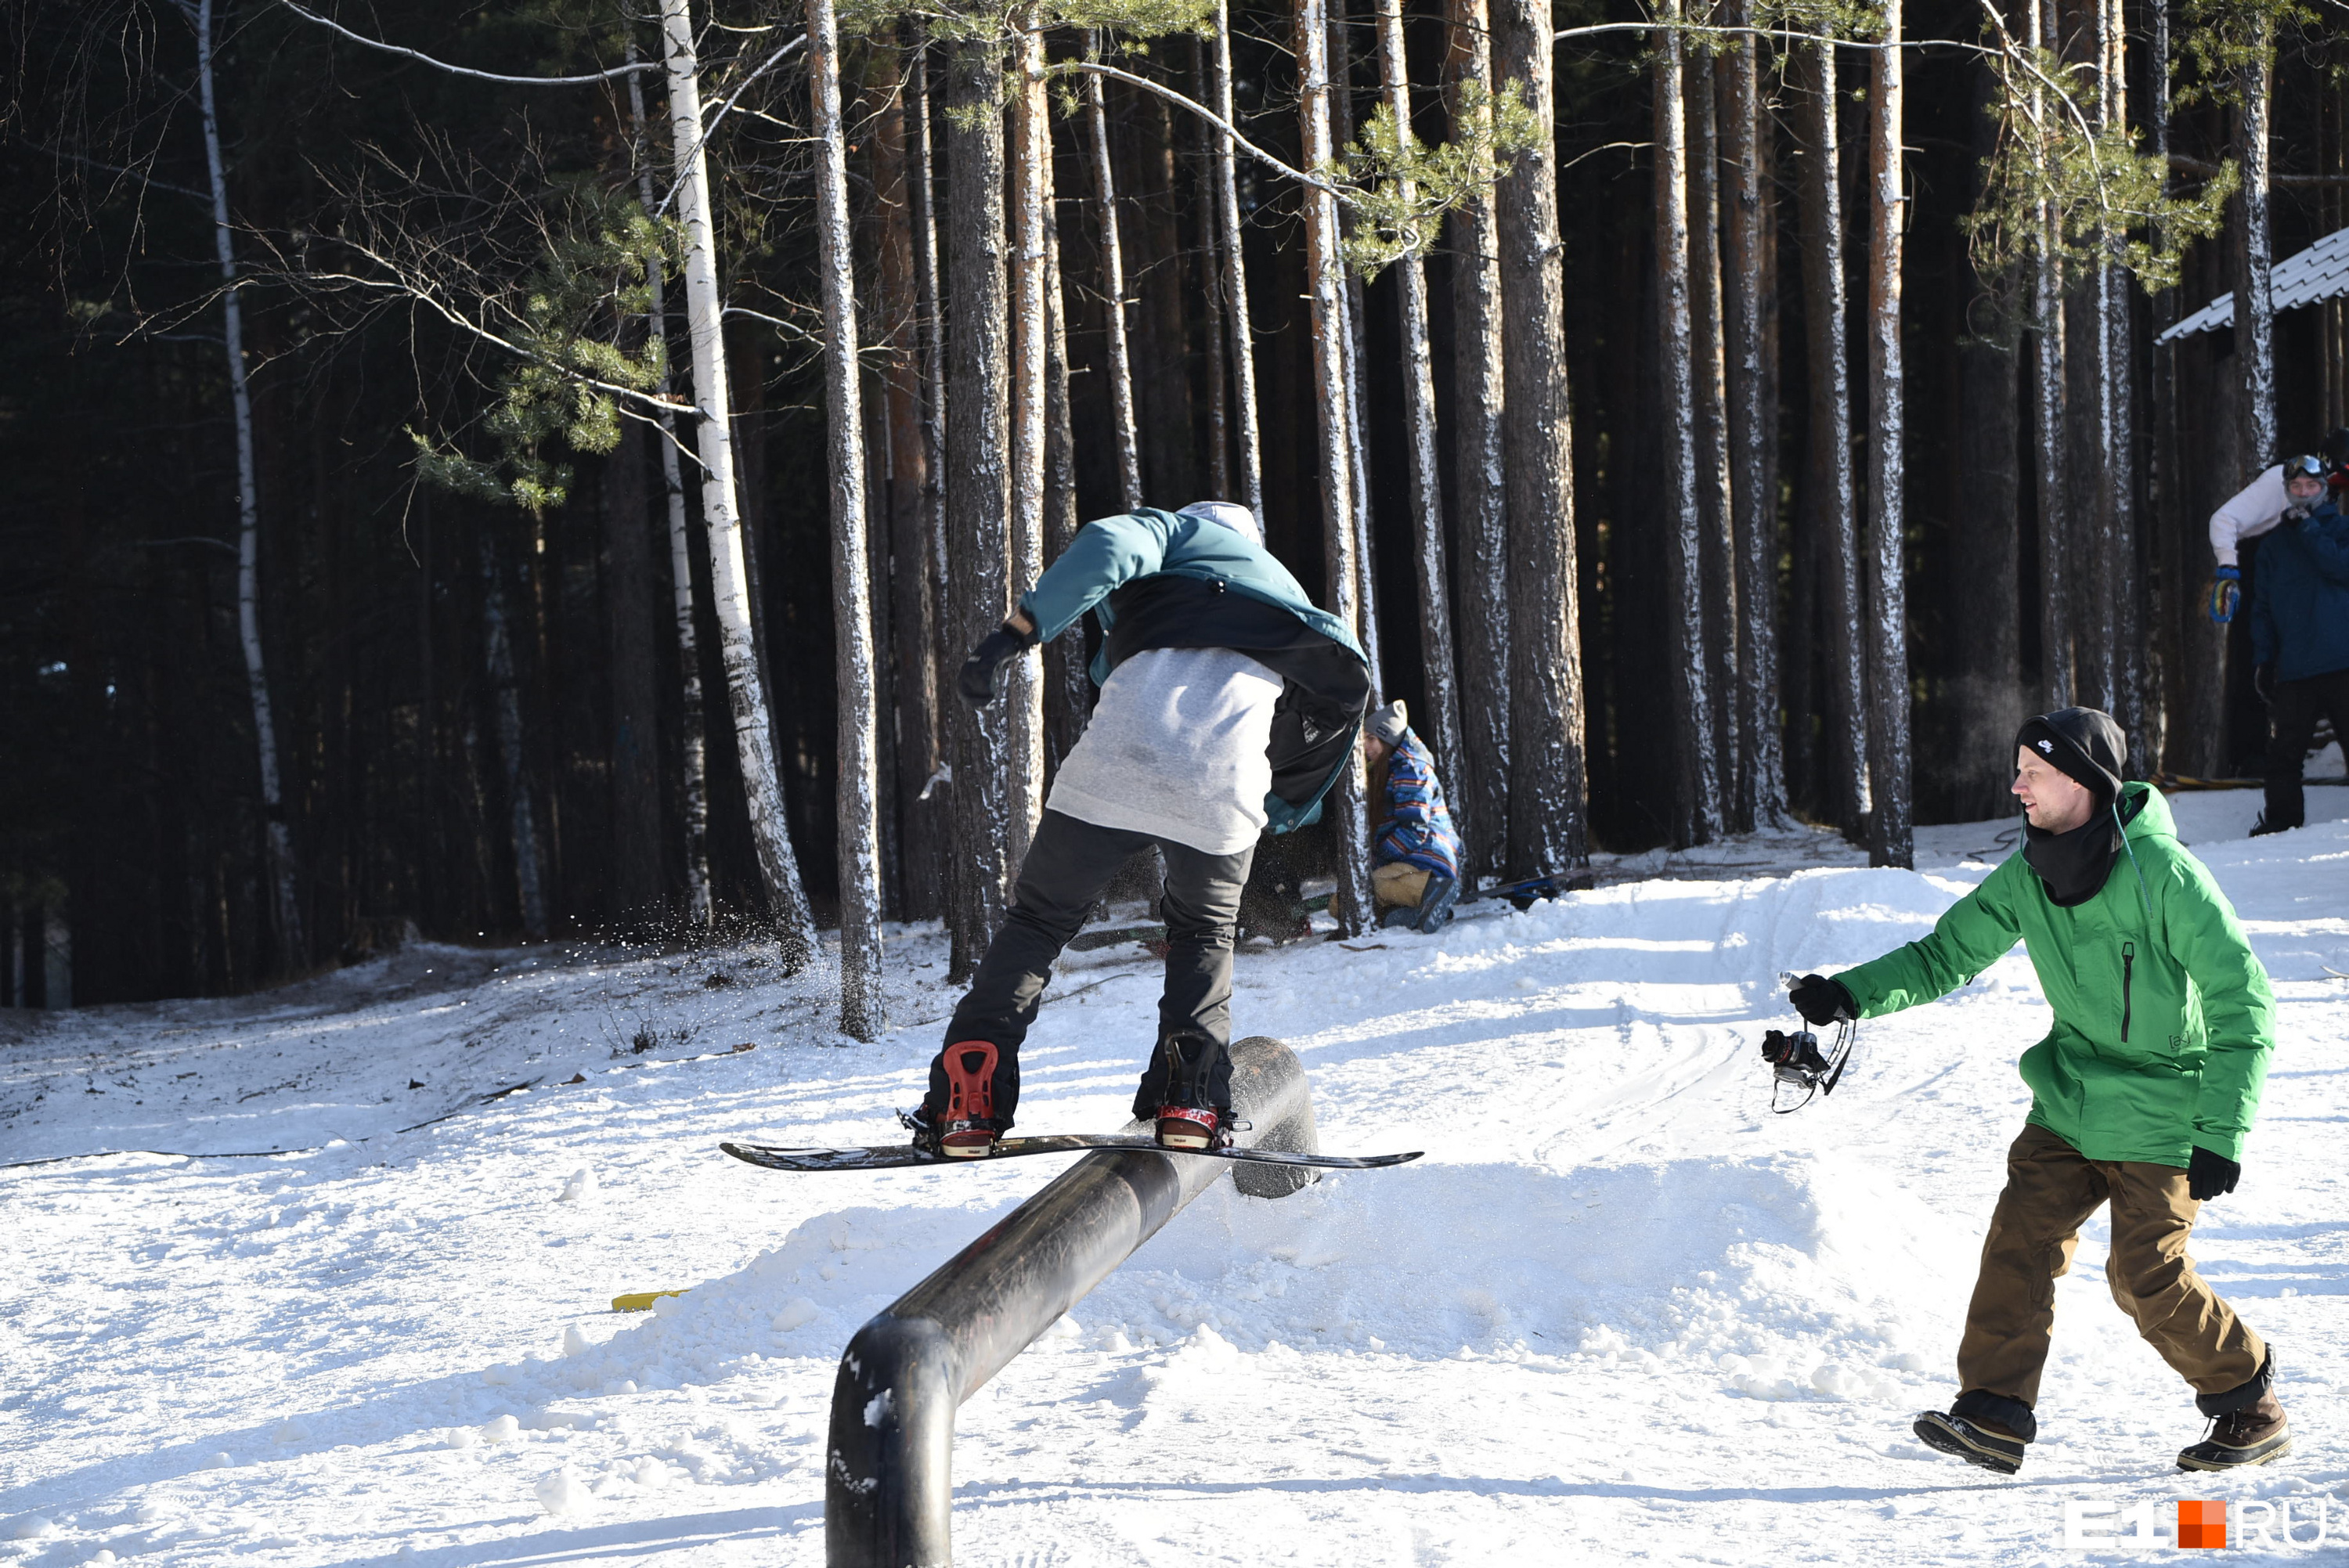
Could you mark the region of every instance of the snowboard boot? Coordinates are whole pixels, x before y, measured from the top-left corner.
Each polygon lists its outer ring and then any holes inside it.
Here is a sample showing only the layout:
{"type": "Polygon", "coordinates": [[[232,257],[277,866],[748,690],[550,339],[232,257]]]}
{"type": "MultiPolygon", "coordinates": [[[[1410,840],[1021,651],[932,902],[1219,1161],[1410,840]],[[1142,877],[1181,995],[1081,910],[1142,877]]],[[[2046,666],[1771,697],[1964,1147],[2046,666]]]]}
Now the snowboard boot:
{"type": "Polygon", "coordinates": [[[1930,1411],[1920,1414],[1911,1429],[1928,1447],[2000,1474],[2011,1475],[2019,1472],[2028,1443],[2036,1437],[2035,1418],[2027,1405],[1976,1389],[1961,1394],[1948,1412],[1930,1411]]]}
{"type": "Polygon", "coordinates": [[[1178,1033],[1168,1036],[1159,1047],[1165,1056],[1164,1101],[1156,1109],[1155,1140],[1162,1148],[1194,1150],[1228,1147],[1232,1140],[1232,1117],[1228,1107],[1214,1106],[1209,1080],[1217,1052],[1213,1041],[1202,1034],[1178,1033]]]}
{"type": "Polygon", "coordinates": [[[1439,874],[1431,877],[1421,900],[1417,929],[1425,934],[1435,934],[1452,920],[1454,907],[1461,894],[1459,880],[1439,874]]]}
{"type": "Polygon", "coordinates": [[[2178,1452],[2176,1462],[2181,1470],[2220,1470],[2266,1464],[2289,1454],[2292,1446],[2285,1412],[2271,1390],[2263,1392],[2256,1403],[2214,1418],[2206,1439],[2178,1452]]]}
{"type": "Polygon", "coordinates": [[[992,1041],[970,1040],[949,1044],[942,1054],[947,1088],[947,1104],[941,1111],[926,1103],[915,1119],[916,1142],[945,1158],[983,1158],[992,1153],[1001,1125],[994,1114],[993,1091],[999,1050],[992,1041]]]}

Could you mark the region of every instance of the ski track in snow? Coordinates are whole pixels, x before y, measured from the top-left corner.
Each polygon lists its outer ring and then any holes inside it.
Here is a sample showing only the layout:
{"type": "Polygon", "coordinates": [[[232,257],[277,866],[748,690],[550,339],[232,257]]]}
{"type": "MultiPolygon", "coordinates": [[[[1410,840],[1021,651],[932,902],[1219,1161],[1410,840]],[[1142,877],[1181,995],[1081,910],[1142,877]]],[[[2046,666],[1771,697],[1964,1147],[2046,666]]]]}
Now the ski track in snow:
{"type": "MultiPolygon", "coordinates": [[[[1929,1453],[1907,1422],[1953,1394],[1951,1359],[1984,1224],[2028,1099],[2012,1064],[2048,1019],[2019,951],[1947,1001],[1867,1025],[1843,1087],[1795,1116],[1772,1117],[1758,1035],[1785,1018],[1778,972],[1845,966],[1912,937],[1986,872],[1998,823],[1920,831],[1921,873],[1865,869],[1822,834],[1741,841],[1716,860],[1806,868],[1771,878],[1622,881],[1520,914],[1479,906],[1436,939],[1392,934],[1240,956],[1235,1026],[1290,1041],[1310,1071],[1325,1148],[1429,1150],[1407,1169],[1339,1175],[1278,1204],[1214,1187],[962,1408],[956,1447],[956,1551],[965,1564],[2034,1563],[2173,1561],[2169,1548],[2064,1549],[2064,1504],[2206,1498],[2291,1501],[2302,1539],[2329,1499],[2333,1546],[2237,1547],[2227,1562],[2349,1562],[2349,1446],[2335,1418],[2349,1389],[2349,1189],[2341,1161],[2348,1104],[2349,821],[2243,841],[2253,796],[2175,798],[2278,984],[2282,1035],[2239,1192],[2207,1209],[2195,1248],[2204,1271],[2277,1346],[2298,1451],[2276,1468],[2186,1480],[2169,1456],[2202,1432],[2189,1398],[2105,1294],[2099,1219],[2063,1283],[2038,1444],[2011,1481],[1929,1453]]],[[[1050,1159],[973,1171],[777,1176],[719,1156],[722,1136],[800,1145],[893,1140],[952,1000],[935,931],[890,931],[892,1034],[872,1047],[838,1038],[820,984],[777,981],[747,946],[676,955],[423,946],[264,996],[0,1016],[0,1160],[169,1149],[0,1171],[11,1269],[0,1290],[0,1563],[820,1563],[824,1424],[838,1352],[854,1328],[1056,1172],[1050,1159]],[[680,1287],[648,1315],[604,1310],[617,1292],[680,1287]]],[[[1071,956],[1026,1053],[1025,1130],[1116,1128],[1154,1026],[1157,967],[1131,947],[1071,956]]],[[[2315,789],[2312,816],[2349,817],[2349,789],[2315,789]]]]}

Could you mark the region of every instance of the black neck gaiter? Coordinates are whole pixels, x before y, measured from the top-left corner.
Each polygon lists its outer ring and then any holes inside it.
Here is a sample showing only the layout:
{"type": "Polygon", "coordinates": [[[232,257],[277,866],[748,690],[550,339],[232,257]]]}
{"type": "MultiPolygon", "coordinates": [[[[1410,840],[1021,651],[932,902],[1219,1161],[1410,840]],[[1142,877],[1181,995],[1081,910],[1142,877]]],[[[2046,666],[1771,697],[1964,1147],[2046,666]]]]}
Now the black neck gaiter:
{"type": "Polygon", "coordinates": [[[2123,849],[2122,830],[2110,808],[2100,808],[2085,824],[2063,833],[2054,832],[2025,823],[2023,853],[2027,863],[2044,882],[2051,902],[2060,907],[2073,907],[2089,901],[2103,888],[2123,849]]]}

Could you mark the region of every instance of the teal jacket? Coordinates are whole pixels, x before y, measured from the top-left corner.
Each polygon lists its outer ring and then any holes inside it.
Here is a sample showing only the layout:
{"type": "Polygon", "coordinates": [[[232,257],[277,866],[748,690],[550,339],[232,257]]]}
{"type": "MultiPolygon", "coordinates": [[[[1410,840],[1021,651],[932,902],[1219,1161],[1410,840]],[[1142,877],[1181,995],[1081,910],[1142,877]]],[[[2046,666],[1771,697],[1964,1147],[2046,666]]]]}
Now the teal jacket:
{"type": "Polygon", "coordinates": [[[1285,832],[1318,820],[1323,798],[1355,749],[1369,690],[1367,660],[1346,624],[1311,603],[1291,573],[1263,548],[1216,521],[1147,508],[1087,523],[1019,603],[1043,641],[1061,635],[1091,610],[1104,630],[1104,643],[1089,669],[1096,686],[1105,682],[1115,664],[1140,646],[1228,646],[1251,654],[1283,676],[1284,686],[1269,747],[1275,785],[1264,802],[1270,831],[1285,832]]]}
{"type": "Polygon", "coordinates": [[[1867,1018],[1937,999],[1968,983],[2022,940],[2056,1019],[2048,1036],[2023,1054],[2018,1069],[2034,1095],[2029,1120],[2055,1133],[2092,1160],[2188,1166],[2191,1144],[2240,1161],[2274,1043],[2273,991],[2229,903],[2205,867],[2180,844],[2165,798],[2143,782],[2123,785],[2124,852],[2096,895],[2069,909],[2054,904],[2020,851],[1943,915],[1930,935],[1837,976],[1867,1018]]]}

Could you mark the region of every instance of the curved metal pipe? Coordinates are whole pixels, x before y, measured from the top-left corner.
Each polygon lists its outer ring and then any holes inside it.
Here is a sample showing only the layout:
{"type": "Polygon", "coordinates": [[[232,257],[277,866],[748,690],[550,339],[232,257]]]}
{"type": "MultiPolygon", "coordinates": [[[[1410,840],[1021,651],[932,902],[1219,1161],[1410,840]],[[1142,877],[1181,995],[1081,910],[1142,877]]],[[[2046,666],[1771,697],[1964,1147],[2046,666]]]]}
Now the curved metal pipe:
{"type": "MultiPolygon", "coordinates": [[[[1104,1151],[1089,1154],[864,1326],[843,1354],[832,1407],[826,1465],[826,1551],[829,1568],[946,1568],[950,1563],[951,1447],[956,1409],[1193,1199],[1228,1171],[1243,1194],[1274,1199],[1298,1191],[1319,1174],[1309,1170],[1140,1151],[1104,1151]]],[[[1254,1036],[1233,1045],[1235,1114],[1251,1124],[1236,1140],[1244,1146],[1316,1153],[1318,1141],[1302,1065],[1285,1044],[1254,1036]]]]}

